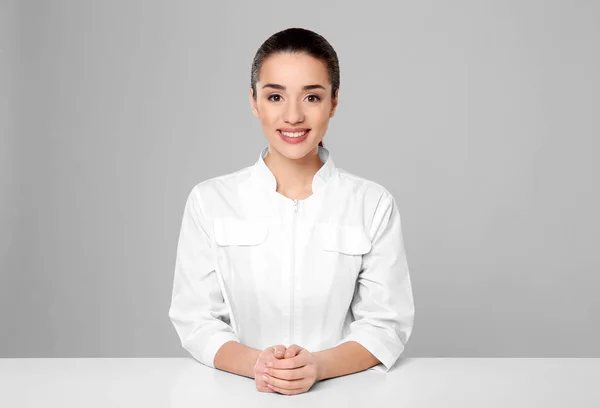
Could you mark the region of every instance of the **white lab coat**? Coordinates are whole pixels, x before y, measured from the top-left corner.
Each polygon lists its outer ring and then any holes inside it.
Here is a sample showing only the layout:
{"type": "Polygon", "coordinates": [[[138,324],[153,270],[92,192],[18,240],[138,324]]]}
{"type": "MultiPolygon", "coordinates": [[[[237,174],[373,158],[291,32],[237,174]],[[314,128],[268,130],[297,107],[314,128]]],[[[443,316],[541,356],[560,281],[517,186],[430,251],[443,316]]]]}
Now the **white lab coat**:
{"type": "Polygon", "coordinates": [[[276,191],[276,179],[263,160],[269,150],[267,145],[261,151],[255,164],[232,173],[207,180],[194,186],[185,205],[176,256],[172,299],[169,315],[184,348],[199,362],[214,368],[214,356],[224,343],[233,340],[260,350],[279,344],[288,346],[294,343],[314,352],[334,347],[348,341],[357,341],[382,362],[372,369],[386,373],[402,353],[412,331],[415,311],[411,283],[403,239],[400,216],[394,197],[381,185],[349,173],[335,166],[329,150],[319,146],[319,157],[324,164],[313,178],[312,195],[302,200],[291,200],[276,191]]]}

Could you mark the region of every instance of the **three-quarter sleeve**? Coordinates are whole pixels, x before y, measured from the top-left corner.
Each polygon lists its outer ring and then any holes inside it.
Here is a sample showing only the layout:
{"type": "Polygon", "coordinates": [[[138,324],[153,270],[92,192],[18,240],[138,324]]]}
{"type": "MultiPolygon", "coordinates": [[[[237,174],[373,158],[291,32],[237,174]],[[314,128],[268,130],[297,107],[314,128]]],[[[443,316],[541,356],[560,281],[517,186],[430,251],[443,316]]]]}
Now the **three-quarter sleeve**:
{"type": "Polygon", "coordinates": [[[188,197],[184,210],[177,248],[171,305],[169,312],[169,316],[181,341],[182,346],[199,362],[214,368],[214,357],[221,346],[230,340],[240,342],[230,323],[230,310],[223,297],[216,271],[214,256],[212,251],[208,225],[202,210],[198,188],[196,185],[192,190],[188,197]]]}
{"type": "Polygon", "coordinates": [[[415,311],[412,288],[404,244],[399,211],[393,196],[387,191],[380,199],[374,215],[370,230],[372,246],[371,251],[363,255],[363,264],[357,279],[357,289],[351,304],[351,309],[355,319],[350,325],[350,332],[337,345],[350,341],[356,341],[374,355],[382,363],[372,368],[377,371],[387,372],[403,352],[412,331],[415,311]]]}

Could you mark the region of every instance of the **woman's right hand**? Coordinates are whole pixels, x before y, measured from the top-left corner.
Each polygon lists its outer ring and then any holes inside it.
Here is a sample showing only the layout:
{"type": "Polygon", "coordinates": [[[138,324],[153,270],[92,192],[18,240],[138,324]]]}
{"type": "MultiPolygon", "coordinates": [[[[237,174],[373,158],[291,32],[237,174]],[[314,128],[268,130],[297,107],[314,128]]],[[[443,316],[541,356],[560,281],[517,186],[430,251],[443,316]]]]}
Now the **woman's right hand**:
{"type": "Polygon", "coordinates": [[[282,345],[278,345],[276,346],[269,347],[262,351],[257,360],[254,369],[254,374],[256,386],[257,390],[263,392],[276,392],[268,387],[263,377],[265,368],[267,363],[276,359],[283,359],[286,347],[282,345]]]}

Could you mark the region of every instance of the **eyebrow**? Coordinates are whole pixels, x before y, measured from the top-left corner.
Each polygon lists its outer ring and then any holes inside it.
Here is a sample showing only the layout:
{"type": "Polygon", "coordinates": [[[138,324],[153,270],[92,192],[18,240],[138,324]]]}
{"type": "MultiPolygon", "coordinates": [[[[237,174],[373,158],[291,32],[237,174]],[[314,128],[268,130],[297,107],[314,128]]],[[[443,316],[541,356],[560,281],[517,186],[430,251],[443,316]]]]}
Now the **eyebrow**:
{"type": "MultiPolygon", "coordinates": [[[[306,85],[301,89],[305,90],[320,89],[326,90],[324,89],[326,88],[321,85],[317,84],[312,84],[314,85],[306,85]]],[[[263,89],[268,87],[280,90],[286,90],[286,87],[278,84],[266,84],[261,88],[263,89]]]]}

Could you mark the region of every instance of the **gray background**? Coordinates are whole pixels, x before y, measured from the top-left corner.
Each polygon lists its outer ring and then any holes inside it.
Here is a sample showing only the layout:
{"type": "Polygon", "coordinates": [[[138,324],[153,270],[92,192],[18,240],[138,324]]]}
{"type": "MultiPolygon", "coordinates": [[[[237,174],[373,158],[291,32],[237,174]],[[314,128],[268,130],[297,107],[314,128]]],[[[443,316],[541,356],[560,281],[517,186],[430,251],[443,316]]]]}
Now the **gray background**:
{"type": "Polygon", "coordinates": [[[414,329],[405,357],[600,356],[598,236],[600,232],[598,173],[600,69],[600,3],[592,1],[436,1],[386,2],[308,1],[199,2],[195,1],[11,1],[0,2],[0,182],[1,206],[0,357],[137,357],[186,356],[168,317],[176,247],[185,197],[196,183],[253,164],[266,141],[248,102],[250,65],[257,48],[271,33],[297,25],[323,34],[338,52],[341,66],[340,105],[324,140],[339,167],[383,184],[396,196],[401,213],[417,309],[414,329]]]}

